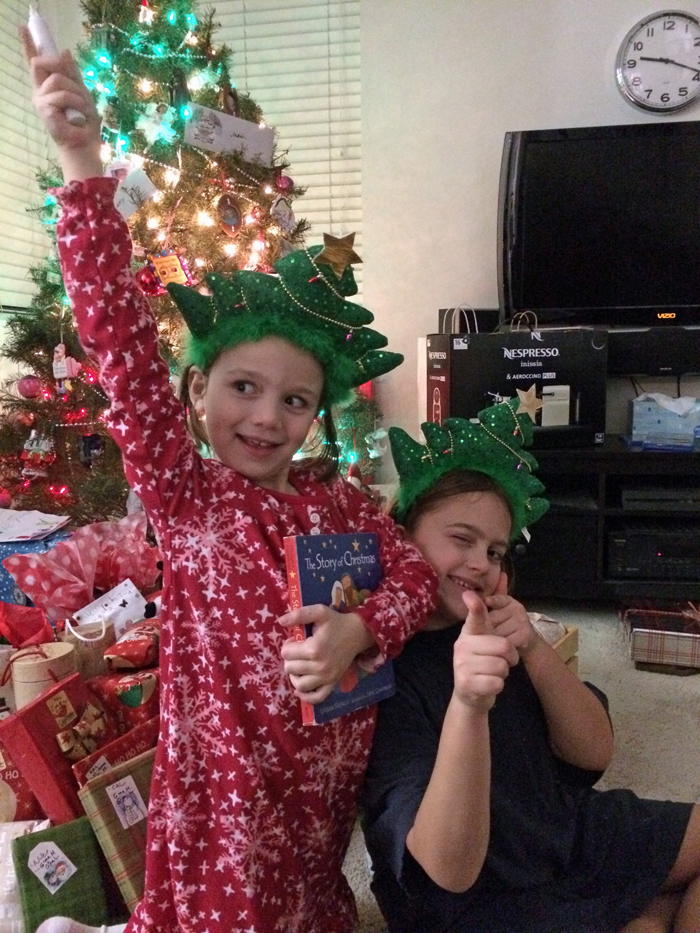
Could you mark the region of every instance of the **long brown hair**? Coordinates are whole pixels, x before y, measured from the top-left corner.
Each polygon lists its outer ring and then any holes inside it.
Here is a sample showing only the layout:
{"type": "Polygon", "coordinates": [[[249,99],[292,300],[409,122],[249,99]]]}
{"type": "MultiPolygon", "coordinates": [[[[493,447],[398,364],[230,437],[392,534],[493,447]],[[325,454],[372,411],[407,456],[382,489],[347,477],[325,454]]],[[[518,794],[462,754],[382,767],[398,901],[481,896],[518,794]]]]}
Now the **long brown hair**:
{"type": "MultiPolygon", "coordinates": [[[[321,430],[317,431],[314,437],[314,446],[319,451],[314,455],[292,463],[292,470],[311,470],[320,482],[329,481],[339,474],[340,449],[335,424],[330,409],[325,409],[318,414],[317,419],[321,425],[321,430]]],[[[194,439],[200,452],[210,447],[205,421],[197,413],[192,403],[189,390],[189,377],[193,364],[189,364],[184,369],[181,376],[178,392],[178,396],[184,408],[187,427],[194,439]]],[[[202,374],[208,376],[211,367],[202,374]]]]}

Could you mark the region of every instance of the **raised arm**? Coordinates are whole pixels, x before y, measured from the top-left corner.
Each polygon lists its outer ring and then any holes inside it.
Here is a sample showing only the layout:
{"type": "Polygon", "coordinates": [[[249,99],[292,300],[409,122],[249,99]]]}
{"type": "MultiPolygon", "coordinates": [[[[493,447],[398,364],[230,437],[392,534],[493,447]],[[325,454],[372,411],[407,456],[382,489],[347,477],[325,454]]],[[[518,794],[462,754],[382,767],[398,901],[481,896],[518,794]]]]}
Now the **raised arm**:
{"type": "Polygon", "coordinates": [[[475,593],[466,591],[464,597],[468,615],[454,649],[454,689],[442,726],[436,759],[429,782],[406,841],[407,849],[436,884],[450,892],[463,892],[472,886],[478,877],[486,857],[490,833],[491,758],[490,754],[489,711],[503,688],[510,666],[518,662],[517,652],[507,639],[495,634],[489,623],[486,607],[475,593]]]}
{"type": "Polygon", "coordinates": [[[517,649],[541,703],[548,727],[550,743],[554,753],[564,761],[590,771],[605,771],[613,755],[613,732],[607,712],[598,698],[567,666],[552,647],[536,632],[523,606],[503,591],[486,599],[491,623],[496,631],[508,638],[517,649]]]}
{"type": "Polygon", "coordinates": [[[58,148],[59,156],[68,185],[56,192],[61,209],[57,239],[66,290],[85,351],[99,363],[100,383],[112,403],[107,420],[113,437],[122,450],[127,479],[144,504],[159,534],[167,528],[170,512],[186,496],[196,508],[197,489],[191,483],[198,459],[186,429],[182,409],[172,390],[168,367],[159,355],[157,327],[147,301],[135,285],[131,271],[131,240],[129,230],[113,203],[116,181],[101,177],[99,119],[72,57],[66,51],[58,57],[36,56],[29,36],[23,36],[32,71],[35,106],[58,148]],[[88,116],[85,126],[75,126],[66,119],[65,108],[76,107],[88,116]]]}

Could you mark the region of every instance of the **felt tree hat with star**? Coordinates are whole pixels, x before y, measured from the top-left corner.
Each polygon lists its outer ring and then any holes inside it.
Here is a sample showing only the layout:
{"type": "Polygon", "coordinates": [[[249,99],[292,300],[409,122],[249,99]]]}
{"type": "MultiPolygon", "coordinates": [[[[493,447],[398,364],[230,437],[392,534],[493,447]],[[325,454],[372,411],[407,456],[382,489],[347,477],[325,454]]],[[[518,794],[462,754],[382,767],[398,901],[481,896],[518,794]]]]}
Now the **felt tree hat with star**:
{"type": "Polygon", "coordinates": [[[545,487],[534,475],[537,465],[536,459],[523,448],[532,443],[533,434],[531,417],[517,412],[520,401],[516,399],[488,407],[478,413],[478,422],[457,418],[447,419],[441,426],[428,422],[421,425],[427,444],[420,444],[401,429],[393,427],[389,429],[390,444],[400,482],[395,513],[398,522],[404,522],[416,499],[431,488],[437,480],[448,473],[461,470],[483,473],[490,477],[502,488],[510,503],[513,515],[512,539],[517,538],[525,527],[529,526],[547,511],[549,503],[540,496],[545,487]]]}
{"type": "Polygon", "coordinates": [[[346,400],[353,388],[395,368],[404,359],[400,354],[384,351],[387,341],[383,335],[367,326],[374,320],[370,311],[346,298],[358,292],[351,265],[361,261],[353,249],[354,233],[341,239],[324,234],[324,245],[294,251],[275,263],[273,274],[239,270],[229,276],[211,274],[204,277],[211,295],[204,295],[194,289],[175,284],[168,285],[168,291],[182,313],[190,333],[187,349],[187,361],[206,372],[222,351],[246,342],[256,342],[271,336],[280,337],[310,353],[318,360],[324,371],[323,406],[330,406],[346,400]]]}

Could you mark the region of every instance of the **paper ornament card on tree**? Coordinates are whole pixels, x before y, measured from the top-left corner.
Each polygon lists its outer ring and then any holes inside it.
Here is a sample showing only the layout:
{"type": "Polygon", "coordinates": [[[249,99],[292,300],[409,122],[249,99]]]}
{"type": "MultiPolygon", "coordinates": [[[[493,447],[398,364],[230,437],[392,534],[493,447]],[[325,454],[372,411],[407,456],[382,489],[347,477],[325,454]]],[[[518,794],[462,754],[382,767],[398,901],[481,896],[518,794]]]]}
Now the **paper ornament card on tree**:
{"type": "Polygon", "coordinates": [[[191,115],[185,125],[184,139],[187,144],[216,152],[241,152],[248,161],[258,161],[268,166],[272,165],[272,158],[274,142],[274,132],[271,128],[196,104],[190,104],[191,115]]]}

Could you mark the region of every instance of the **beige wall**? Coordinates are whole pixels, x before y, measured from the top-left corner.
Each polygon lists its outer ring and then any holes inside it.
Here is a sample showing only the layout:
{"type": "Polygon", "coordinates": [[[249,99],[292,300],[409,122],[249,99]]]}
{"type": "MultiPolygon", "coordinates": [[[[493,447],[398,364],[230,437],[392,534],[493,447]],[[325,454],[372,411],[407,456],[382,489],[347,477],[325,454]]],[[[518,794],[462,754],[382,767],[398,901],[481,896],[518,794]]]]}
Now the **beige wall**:
{"type": "MultiPolygon", "coordinates": [[[[700,119],[700,103],[675,116],[650,117],[626,104],[616,88],[613,69],[618,46],[634,23],[651,12],[669,8],[667,3],[644,0],[397,0],[362,0],[362,55],[364,302],[376,314],[378,328],[390,336],[390,348],[405,353],[406,363],[380,383],[380,399],[387,421],[417,432],[416,337],[436,330],[438,308],[466,303],[476,307],[497,307],[496,215],[499,169],[504,132],[519,129],[693,119],[700,119]]],[[[626,399],[634,394],[626,379],[610,385],[608,430],[624,430],[626,399]]],[[[646,389],[676,395],[676,380],[641,380],[646,389]]],[[[683,394],[700,394],[700,380],[683,379],[683,394]]],[[[700,0],[686,0],[682,9],[700,16],[700,0]]]]}

